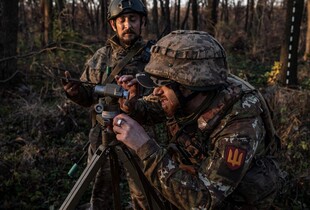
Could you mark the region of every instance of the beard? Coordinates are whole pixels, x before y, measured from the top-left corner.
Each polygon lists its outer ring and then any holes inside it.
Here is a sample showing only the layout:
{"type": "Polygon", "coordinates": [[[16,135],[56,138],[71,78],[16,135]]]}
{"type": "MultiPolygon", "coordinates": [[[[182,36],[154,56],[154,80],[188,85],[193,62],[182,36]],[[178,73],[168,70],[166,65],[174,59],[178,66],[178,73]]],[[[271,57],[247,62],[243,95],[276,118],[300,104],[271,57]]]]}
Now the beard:
{"type": "Polygon", "coordinates": [[[131,45],[137,41],[139,37],[139,35],[132,30],[130,29],[129,29],[125,31],[120,35],[119,36],[119,40],[126,45],[131,45]]]}

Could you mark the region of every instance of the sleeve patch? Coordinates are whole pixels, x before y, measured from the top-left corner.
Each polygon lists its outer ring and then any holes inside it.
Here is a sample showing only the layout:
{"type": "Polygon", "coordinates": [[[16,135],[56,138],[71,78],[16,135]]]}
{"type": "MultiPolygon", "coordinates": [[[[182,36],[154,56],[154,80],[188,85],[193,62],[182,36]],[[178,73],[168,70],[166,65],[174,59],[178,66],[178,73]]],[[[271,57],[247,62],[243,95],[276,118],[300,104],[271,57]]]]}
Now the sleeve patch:
{"type": "Polygon", "coordinates": [[[227,167],[231,170],[236,170],[243,166],[245,161],[246,154],[246,150],[230,145],[227,145],[225,149],[225,155],[224,153],[225,160],[227,167]]]}

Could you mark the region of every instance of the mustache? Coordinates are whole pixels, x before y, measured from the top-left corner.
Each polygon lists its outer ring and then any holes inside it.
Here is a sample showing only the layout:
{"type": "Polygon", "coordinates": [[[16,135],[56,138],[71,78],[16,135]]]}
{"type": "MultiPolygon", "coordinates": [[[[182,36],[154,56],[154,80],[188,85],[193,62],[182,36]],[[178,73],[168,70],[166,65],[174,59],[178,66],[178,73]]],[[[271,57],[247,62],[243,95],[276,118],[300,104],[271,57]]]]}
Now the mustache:
{"type": "Polygon", "coordinates": [[[122,33],[125,34],[135,34],[135,32],[131,29],[130,28],[126,30],[122,33]]]}

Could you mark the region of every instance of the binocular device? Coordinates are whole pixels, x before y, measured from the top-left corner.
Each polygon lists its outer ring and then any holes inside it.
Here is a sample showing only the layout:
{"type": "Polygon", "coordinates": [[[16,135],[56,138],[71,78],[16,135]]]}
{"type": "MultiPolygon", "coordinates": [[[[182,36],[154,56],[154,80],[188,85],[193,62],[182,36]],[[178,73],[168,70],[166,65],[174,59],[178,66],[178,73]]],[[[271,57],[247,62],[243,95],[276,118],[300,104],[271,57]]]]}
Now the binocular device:
{"type": "Polygon", "coordinates": [[[129,92],[125,90],[120,86],[116,84],[113,84],[109,83],[104,86],[105,85],[96,85],[94,88],[94,93],[101,97],[108,96],[112,97],[113,98],[123,98],[128,99],[129,95],[129,92]]]}
{"type": "Polygon", "coordinates": [[[73,83],[80,84],[84,84],[92,86],[94,86],[94,93],[98,95],[100,97],[109,96],[113,98],[128,98],[129,96],[129,92],[125,90],[120,86],[116,84],[109,83],[105,85],[100,85],[90,82],[84,81],[80,81],[79,79],[63,77],[60,77],[63,82],[66,83],[70,82],[73,83]]]}
{"type": "Polygon", "coordinates": [[[94,93],[99,97],[98,103],[94,106],[94,111],[102,117],[97,117],[97,121],[102,125],[106,126],[110,126],[114,117],[120,113],[120,109],[119,104],[117,99],[121,98],[128,99],[129,97],[129,92],[125,90],[120,86],[116,84],[113,84],[109,83],[105,85],[95,85],[94,89],[94,93]]]}

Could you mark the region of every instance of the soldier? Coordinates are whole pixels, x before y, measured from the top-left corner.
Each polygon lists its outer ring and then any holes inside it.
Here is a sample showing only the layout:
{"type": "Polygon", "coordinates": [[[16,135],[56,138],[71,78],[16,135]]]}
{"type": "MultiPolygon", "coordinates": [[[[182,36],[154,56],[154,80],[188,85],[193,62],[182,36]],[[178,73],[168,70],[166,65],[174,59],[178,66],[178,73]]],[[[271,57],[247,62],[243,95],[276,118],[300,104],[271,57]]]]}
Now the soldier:
{"type": "MultiPolygon", "coordinates": [[[[278,146],[278,142],[268,108],[259,91],[246,82],[228,72],[225,51],[216,39],[205,32],[180,30],[172,32],[157,42],[151,49],[151,58],[145,69],[145,73],[136,74],[136,80],[143,86],[147,88],[154,88],[153,95],[158,96],[166,116],[167,125],[170,135],[170,144],[166,147],[157,144],[158,140],[149,136],[140,124],[147,123],[151,119],[161,121],[157,114],[151,116],[156,110],[151,111],[149,102],[143,99],[133,100],[129,99],[126,104],[120,102],[125,111],[131,111],[128,115],[123,113],[116,116],[113,122],[113,128],[117,139],[136,152],[140,158],[143,165],[143,172],[153,187],[166,199],[179,209],[269,209],[280,186],[281,172],[274,156],[278,146]]],[[[122,76],[119,83],[129,90],[131,96],[135,96],[135,80],[131,81],[130,85],[121,82],[126,80],[126,76],[122,76]]]]}
{"type": "MultiPolygon", "coordinates": [[[[85,81],[97,84],[104,84],[112,82],[115,76],[124,74],[129,75],[134,75],[139,72],[142,72],[146,64],[149,60],[149,53],[147,50],[147,45],[143,40],[141,36],[142,27],[146,25],[147,19],[147,13],[145,5],[139,0],[113,0],[109,5],[107,18],[111,27],[116,34],[107,40],[106,45],[98,50],[86,63],[86,67],[80,78],[81,81],[85,81]]],[[[95,151],[101,143],[101,129],[95,118],[96,114],[92,107],[98,103],[98,99],[93,92],[93,88],[85,84],[81,85],[80,84],[71,82],[68,83],[64,82],[64,89],[68,98],[80,105],[86,107],[91,107],[92,111],[92,127],[89,134],[89,138],[90,144],[88,152],[88,162],[90,161],[95,151]]],[[[91,204],[91,209],[109,209],[113,206],[111,193],[113,192],[109,162],[108,160],[97,174],[92,193],[91,204]]],[[[129,183],[131,192],[133,197],[133,209],[137,206],[141,206],[141,208],[148,208],[143,206],[145,202],[140,193],[131,183],[129,183]]],[[[66,72],[66,77],[70,77],[70,73],[66,72]]],[[[107,100],[112,100],[107,97],[104,98],[107,100]]]]}

